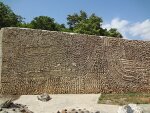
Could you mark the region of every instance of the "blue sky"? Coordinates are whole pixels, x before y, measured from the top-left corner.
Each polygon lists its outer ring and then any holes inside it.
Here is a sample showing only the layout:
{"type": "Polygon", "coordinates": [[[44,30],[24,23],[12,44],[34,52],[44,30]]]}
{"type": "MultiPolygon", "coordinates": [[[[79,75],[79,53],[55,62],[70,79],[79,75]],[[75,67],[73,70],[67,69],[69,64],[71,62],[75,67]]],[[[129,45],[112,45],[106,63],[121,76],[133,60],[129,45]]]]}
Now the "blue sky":
{"type": "Polygon", "coordinates": [[[56,22],[60,23],[66,23],[66,18],[68,14],[72,14],[81,10],[82,10],[86,11],[89,15],[94,12],[97,16],[102,17],[103,21],[104,21],[103,26],[104,27],[108,29],[112,28],[110,27],[114,27],[116,28],[123,34],[125,38],[132,39],[146,40],[150,40],[150,0],[0,0],[1,1],[10,6],[11,8],[15,13],[24,17],[26,22],[30,22],[34,17],[43,15],[45,16],[49,16],[53,18],[55,18],[56,22]]]}

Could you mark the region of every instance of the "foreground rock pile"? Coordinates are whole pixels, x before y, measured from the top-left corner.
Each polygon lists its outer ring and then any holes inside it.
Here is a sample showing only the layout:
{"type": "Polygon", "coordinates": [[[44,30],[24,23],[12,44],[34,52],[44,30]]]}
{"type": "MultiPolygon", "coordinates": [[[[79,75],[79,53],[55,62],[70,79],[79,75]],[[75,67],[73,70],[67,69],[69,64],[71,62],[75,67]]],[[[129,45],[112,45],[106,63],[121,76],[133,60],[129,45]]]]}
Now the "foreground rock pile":
{"type": "Polygon", "coordinates": [[[135,104],[130,104],[126,105],[119,107],[118,112],[119,113],[144,113],[143,109],[135,104]]]}
{"type": "Polygon", "coordinates": [[[7,99],[9,100],[5,100],[4,102],[1,102],[0,107],[0,113],[34,113],[28,109],[29,108],[24,105],[20,104],[14,104],[11,99],[7,99]]]}
{"type": "Polygon", "coordinates": [[[69,110],[65,109],[61,111],[56,112],[59,113],[105,113],[103,112],[97,111],[93,112],[85,109],[71,109],[69,110]]]}

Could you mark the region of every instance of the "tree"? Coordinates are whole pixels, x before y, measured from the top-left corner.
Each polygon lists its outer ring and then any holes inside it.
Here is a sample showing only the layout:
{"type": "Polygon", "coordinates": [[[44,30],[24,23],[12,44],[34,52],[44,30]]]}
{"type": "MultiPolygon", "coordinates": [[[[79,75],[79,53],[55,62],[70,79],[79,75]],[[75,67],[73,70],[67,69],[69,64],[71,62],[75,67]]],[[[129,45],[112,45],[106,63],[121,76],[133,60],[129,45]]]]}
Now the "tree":
{"type": "Polygon", "coordinates": [[[37,29],[50,30],[54,31],[58,31],[59,30],[58,26],[59,25],[55,23],[53,18],[51,18],[47,16],[38,16],[40,17],[36,17],[30,22],[32,23],[30,23],[32,28],[37,29]]]}
{"type": "Polygon", "coordinates": [[[108,31],[108,35],[107,36],[119,38],[120,38],[124,37],[118,32],[116,28],[112,28],[108,31]]]}
{"type": "Polygon", "coordinates": [[[68,32],[69,31],[83,34],[96,35],[104,36],[119,37],[117,38],[122,37],[122,35],[117,31],[118,30],[113,28],[109,30],[102,28],[102,24],[103,22],[102,18],[99,17],[94,14],[94,13],[92,14],[88,17],[87,13],[81,10],[79,14],[75,13],[72,15],[68,15],[67,19],[67,23],[69,26],[68,32]]]}
{"type": "Polygon", "coordinates": [[[101,27],[102,19],[99,17],[98,17],[94,14],[93,13],[90,17],[86,18],[83,19],[83,17],[77,25],[76,23],[76,26],[74,28],[74,32],[85,34],[96,35],[103,35],[103,32],[101,27]]]}
{"type": "Polygon", "coordinates": [[[65,28],[65,24],[60,24],[56,23],[56,29],[59,31],[65,31],[66,27],[65,28]]]}
{"type": "Polygon", "coordinates": [[[23,22],[19,24],[18,27],[27,28],[32,28],[32,25],[29,23],[28,23],[23,22]]]}
{"type": "Polygon", "coordinates": [[[101,24],[103,22],[102,19],[94,14],[92,14],[92,15],[88,17],[86,12],[85,12],[81,10],[80,13],[80,14],[75,13],[72,15],[68,15],[67,20],[68,21],[67,24],[69,25],[69,29],[73,31],[74,32],[79,33],[86,34],[95,35],[93,34],[98,35],[99,35],[103,34],[100,32],[102,31],[101,24]]]}
{"type": "Polygon", "coordinates": [[[77,15],[76,13],[73,15],[68,15],[67,20],[68,21],[67,24],[69,25],[69,29],[73,31],[73,29],[75,26],[79,21],[78,13],[77,15]]]}
{"type": "Polygon", "coordinates": [[[22,22],[19,26],[20,27],[27,28],[40,29],[47,30],[60,31],[64,31],[66,28],[64,24],[59,24],[54,22],[54,19],[46,16],[38,16],[40,17],[36,17],[29,23],[22,22]]]}
{"type": "Polygon", "coordinates": [[[103,30],[101,26],[103,21],[102,19],[94,14],[93,14],[88,17],[87,13],[83,11],[80,11],[80,14],[75,13],[72,15],[68,15],[67,20],[68,21],[67,24],[69,25],[69,29],[73,32],[84,34],[95,35],[104,35],[105,30],[103,30]]]}
{"type": "Polygon", "coordinates": [[[72,15],[68,15],[67,20],[68,21],[67,24],[69,25],[69,29],[73,30],[74,27],[78,24],[85,21],[86,19],[87,21],[87,16],[86,12],[85,12],[81,10],[80,13],[80,15],[79,15],[76,13],[75,13],[72,15]]]}
{"type": "Polygon", "coordinates": [[[0,28],[5,27],[15,27],[19,25],[22,21],[23,18],[21,16],[17,15],[11,10],[9,6],[6,5],[1,2],[0,3],[0,28]]]}

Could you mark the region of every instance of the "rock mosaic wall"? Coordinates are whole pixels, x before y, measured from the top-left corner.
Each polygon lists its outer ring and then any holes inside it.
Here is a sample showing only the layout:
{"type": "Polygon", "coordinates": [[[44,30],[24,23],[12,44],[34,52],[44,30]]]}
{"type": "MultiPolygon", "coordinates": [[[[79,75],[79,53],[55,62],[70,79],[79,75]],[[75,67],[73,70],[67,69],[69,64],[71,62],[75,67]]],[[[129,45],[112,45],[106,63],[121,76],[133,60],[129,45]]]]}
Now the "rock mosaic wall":
{"type": "Polygon", "coordinates": [[[127,40],[123,39],[110,38],[94,36],[74,34],[70,34],[66,33],[50,31],[38,30],[27,29],[13,28],[3,28],[1,31],[2,47],[1,86],[2,84],[1,91],[4,94],[39,94],[44,92],[51,93],[99,93],[104,92],[102,93],[135,92],[150,92],[150,42],[148,41],[127,40]]]}

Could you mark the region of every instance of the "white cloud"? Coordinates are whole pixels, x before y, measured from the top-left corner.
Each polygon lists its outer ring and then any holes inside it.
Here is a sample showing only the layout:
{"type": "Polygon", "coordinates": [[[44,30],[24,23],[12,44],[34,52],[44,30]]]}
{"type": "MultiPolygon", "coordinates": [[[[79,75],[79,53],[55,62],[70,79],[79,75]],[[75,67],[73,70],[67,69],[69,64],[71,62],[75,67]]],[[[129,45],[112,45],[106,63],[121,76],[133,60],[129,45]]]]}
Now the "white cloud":
{"type": "Polygon", "coordinates": [[[104,28],[108,28],[109,29],[113,27],[114,28],[122,29],[123,28],[129,23],[127,20],[122,20],[118,18],[114,18],[111,22],[112,23],[103,25],[104,28]]]}
{"type": "Polygon", "coordinates": [[[112,22],[108,24],[104,24],[103,27],[104,28],[108,29],[113,28],[117,28],[120,33],[121,31],[121,34],[125,37],[123,38],[127,38],[127,33],[128,35],[128,37],[139,37],[144,40],[150,40],[150,19],[145,20],[141,22],[134,23],[130,24],[132,23],[129,23],[129,21],[117,18],[115,18],[111,21],[112,22]]]}
{"type": "Polygon", "coordinates": [[[150,40],[150,19],[148,19],[142,22],[138,22],[134,24],[130,27],[129,32],[132,36],[139,36],[144,40],[150,40]]]}
{"type": "Polygon", "coordinates": [[[126,20],[122,20],[118,18],[114,18],[111,22],[110,24],[104,24],[103,27],[104,28],[108,29],[113,28],[117,28],[120,33],[121,31],[121,33],[125,39],[126,37],[126,31],[128,30],[128,26],[129,22],[126,20]]]}

